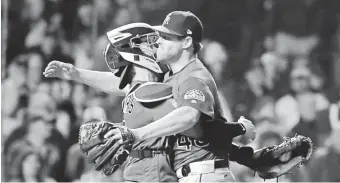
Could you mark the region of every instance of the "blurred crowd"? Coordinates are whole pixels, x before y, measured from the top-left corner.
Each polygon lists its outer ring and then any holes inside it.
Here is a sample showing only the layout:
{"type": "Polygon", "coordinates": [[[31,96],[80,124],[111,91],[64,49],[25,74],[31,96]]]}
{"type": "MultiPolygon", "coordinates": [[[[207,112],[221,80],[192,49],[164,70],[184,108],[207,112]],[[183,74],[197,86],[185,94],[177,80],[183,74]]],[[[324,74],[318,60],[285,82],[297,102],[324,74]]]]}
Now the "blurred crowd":
{"type": "MultiPolygon", "coordinates": [[[[44,78],[42,74],[43,70],[50,61],[57,60],[73,64],[79,68],[103,71],[109,71],[102,57],[102,53],[107,43],[105,32],[122,25],[134,22],[144,22],[152,24],[159,24],[171,10],[190,10],[201,18],[205,28],[204,47],[199,56],[215,78],[226,116],[229,121],[235,121],[241,116],[251,119],[257,128],[257,139],[250,145],[257,148],[281,143],[285,137],[291,137],[297,134],[305,135],[312,139],[317,148],[315,155],[304,167],[295,169],[291,174],[282,176],[279,181],[324,181],[339,182],[340,152],[340,145],[337,141],[340,137],[340,19],[339,0],[229,0],[225,1],[213,0],[32,0],[2,0],[2,14],[2,55],[1,118],[2,132],[2,181],[88,181],[121,181],[120,172],[111,177],[104,177],[87,164],[77,144],[79,127],[83,122],[93,119],[105,119],[115,122],[122,122],[121,98],[104,93],[82,84],[58,79],[44,78]]],[[[251,170],[233,163],[231,167],[238,181],[261,181],[251,170]]],[[[244,144],[242,137],[234,140],[238,143],[244,144]]]]}

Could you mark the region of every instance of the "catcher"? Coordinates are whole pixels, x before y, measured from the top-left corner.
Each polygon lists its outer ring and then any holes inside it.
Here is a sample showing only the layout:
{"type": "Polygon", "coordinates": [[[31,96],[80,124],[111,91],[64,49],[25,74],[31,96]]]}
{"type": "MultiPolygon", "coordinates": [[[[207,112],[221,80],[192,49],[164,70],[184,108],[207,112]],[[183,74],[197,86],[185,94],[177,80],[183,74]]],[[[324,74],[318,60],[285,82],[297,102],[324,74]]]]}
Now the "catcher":
{"type": "Polygon", "coordinates": [[[127,159],[126,165],[124,169],[124,180],[135,182],[177,182],[177,178],[171,163],[172,149],[171,137],[162,137],[150,139],[138,142],[134,142],[134,138],[129,129],[139,128],[165,115],[167,111],[173,110],[174,106],[170,99],[172,97],[171,88],[165,84],[159,83],[162,79],[162,74],[167,71],[167,67],[162,65],[155,61],[152,48],[158,35],[148,34],[154,32],[148,24],[140,23],[133,23],[115,29],[107,33],[108,38],[110,42],[107,46],[104,52],[104,56],[109,68],[120,80],[117,84],[118,88],[122,90],[129,84],[129,89],[122,103],[124,119],[124,126],[116,127],[122,130],[124,140],[121,144],[113,140],[103,138],[104,133],[117,126],[111,123],[96,121],[87,122],[80,128],[80,144],[84,152],[86,152],[89,160],[95,164],[96,170],[103,170],[104,174],[110,175],[127,159]],[[97,129],[101,132],[93,134],[89,129],[97,129]],[[144,52],[139,48],[144,45],[144,52]],[[91,139],[94,136],[98,138],[91,139]]]}

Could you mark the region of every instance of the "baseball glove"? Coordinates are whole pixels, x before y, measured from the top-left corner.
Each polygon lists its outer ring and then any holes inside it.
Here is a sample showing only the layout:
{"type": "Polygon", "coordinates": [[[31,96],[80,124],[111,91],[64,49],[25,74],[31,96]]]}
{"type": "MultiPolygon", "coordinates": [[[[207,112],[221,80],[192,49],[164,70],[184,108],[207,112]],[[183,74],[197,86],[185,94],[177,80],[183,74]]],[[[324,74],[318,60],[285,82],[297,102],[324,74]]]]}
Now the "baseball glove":
{"type": "Polygon", "coordinates": [[[301,135],[297,135],[292,138],[286,138],[285,141],[278,145],[266,147],[259,150],[255,151],[254,156],[254,169],[258,174],[261,178],[266,179],[278,178],[280,176],[286,174],[293,168],[296,166],[301,166],[302,164],[310,159],[314,151],[314,147],[312,142],[310,138],[305,137],[301,135]]]}
{"type": "Polygon", "coordinates": [[[110,175],[116,171],[124,162],[129,154],[132,144],[134,137],[130,130],[124,126],[115,124],[110,122],[98,120],[93,120],[85,123],[80,127],[79,136],[79,142],[81,150],[85,153],[88,161],[89,162],[94,164],[97,171],[101,171],[102,170],[105,175],[110,175]],[[119,143],[119,142],[110,138],[104,138],[104,135],[111,130],[116,128],[121,131],[123,143],[119,143]]]}

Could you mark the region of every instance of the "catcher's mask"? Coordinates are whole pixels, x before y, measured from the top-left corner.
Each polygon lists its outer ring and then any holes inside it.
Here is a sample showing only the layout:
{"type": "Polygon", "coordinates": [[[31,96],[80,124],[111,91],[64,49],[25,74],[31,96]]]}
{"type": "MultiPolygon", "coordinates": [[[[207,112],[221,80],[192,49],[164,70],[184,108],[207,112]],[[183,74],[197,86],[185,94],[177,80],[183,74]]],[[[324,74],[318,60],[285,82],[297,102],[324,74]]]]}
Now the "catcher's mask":
{"type": "Polygon", "coordinates": [[[152,71],[156,73],[164,73],[167,71],[167,67],[159,62],[156,61],[155,54],[157,47],[156,43],[158,36],[151,27],[150,25],[143,23],[132,23],[118,28],[113,30],[106,33],[108,38],[110,42],[106,47],[103,54],[106,62],[109,68],[116,76],[121,78],[121,81],[119,87],[121,89],[127,85],[129,81],[127,75],[131,69],[130,65],[135,64],[139,65],[152,71]]]}

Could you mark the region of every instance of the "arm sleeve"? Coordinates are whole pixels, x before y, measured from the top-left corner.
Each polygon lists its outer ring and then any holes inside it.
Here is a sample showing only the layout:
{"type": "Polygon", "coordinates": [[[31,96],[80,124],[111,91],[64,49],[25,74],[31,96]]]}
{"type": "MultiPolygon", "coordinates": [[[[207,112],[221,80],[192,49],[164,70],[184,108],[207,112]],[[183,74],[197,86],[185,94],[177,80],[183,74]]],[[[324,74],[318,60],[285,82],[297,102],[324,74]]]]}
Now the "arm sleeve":
{"type": "Polygon", "coordinates": [[[198,78],[189,78],[181,84],[180,83],[177,99],[178,107],[189,106],[194,108],[198,110],[204,114],[213,118],[214,116],[214,111],[215,101],[212,93],[210,89],[206,83],[202,80],[198,78]]]}
{"type": "Polygon", "coordinates": [[[252,169],[254,168],[254,164],[253,157],[252,159],[254,153],[254,149],[252,147],[248,146],[240,146],[234,143],[232,143],[232,145],[231,150],[229,155],[230,161],[233,161],[252,169]]]}

